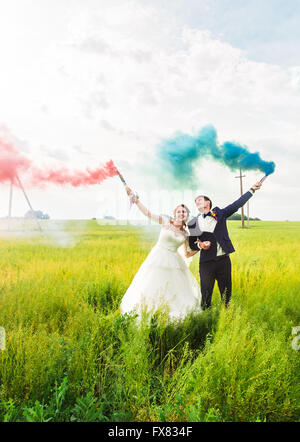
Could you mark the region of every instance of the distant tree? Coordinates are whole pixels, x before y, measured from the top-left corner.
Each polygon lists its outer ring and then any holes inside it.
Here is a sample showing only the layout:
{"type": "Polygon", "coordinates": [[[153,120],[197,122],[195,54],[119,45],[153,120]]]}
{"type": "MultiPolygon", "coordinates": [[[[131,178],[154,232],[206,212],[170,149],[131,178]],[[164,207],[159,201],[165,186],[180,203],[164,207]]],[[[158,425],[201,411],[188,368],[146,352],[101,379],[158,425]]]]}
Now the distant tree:
{"type": "Polygon", "coordinates": [[[35,211],[32,211],[30,210],[26,212],[24,216],[26,218],[33,218],[35,217],[39,219],[50,219],[50,216],[47,214],[46,214],[39,210],[35,211]]]}
{"type": "Polygon", "coordinates": [[[116,218],[112,216],[104,216],[104,219],[109,220],[115,220],[116,218]]]}
{"type": "MultiPolygon", "coordinates": [[[[231,220],[241,220],[241,215],[237,213],[234,214],[227,219],[231,220]]],[[[257,218],[251,218],[250,216],[249,220],[256,221],[261,221],[260,219],[256,217],[257,218]]],[[[247,220],[247,217],[244,218],[247,220]]]]}

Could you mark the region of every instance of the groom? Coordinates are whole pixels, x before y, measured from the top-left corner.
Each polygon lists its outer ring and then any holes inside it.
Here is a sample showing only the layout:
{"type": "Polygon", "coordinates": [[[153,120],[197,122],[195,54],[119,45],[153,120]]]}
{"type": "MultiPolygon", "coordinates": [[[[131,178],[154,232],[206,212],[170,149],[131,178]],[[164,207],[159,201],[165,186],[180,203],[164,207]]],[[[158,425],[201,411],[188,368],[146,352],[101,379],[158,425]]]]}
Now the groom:
{"type": "Polygon", "coordinates": [[[216,280],[220,291],[221,298],[227,307],[231,297],[231,262],[229,254],[235,251],[228,234],[226,220],[241,207],[252,197],[256,190],[260,189],[262,183],[258,182],[253,185],[249,191],[244,194],[237,200],[223,209],[216,207],[212,210],[212,202],[207,196],[200,195],[195,198],[195,203],[199,212],[198,216],[191,220],[188,224],[190,234],[189,239],[189,246],[192,250],[197,251],[201,250],[200,254],[199,267],[201,286],[202,299],[201,303],[203,309],[210,307],[214,285],[216,280]]]}

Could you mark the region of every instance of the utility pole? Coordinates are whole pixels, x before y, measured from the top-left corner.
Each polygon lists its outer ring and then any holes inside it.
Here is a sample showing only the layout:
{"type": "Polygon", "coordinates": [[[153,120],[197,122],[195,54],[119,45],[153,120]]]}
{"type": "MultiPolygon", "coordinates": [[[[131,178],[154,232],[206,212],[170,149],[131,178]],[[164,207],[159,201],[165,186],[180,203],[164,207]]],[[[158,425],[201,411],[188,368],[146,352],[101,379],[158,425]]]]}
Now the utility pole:
{"type": "MultiPolygon", "coordinates": [[[[242,178],[246,176],[244,175],[242,175],[242,171],[240,168],[240,175],[234,178],[239,178],[240,180],[240,191],[242,197],[243,194],[243,187],[242,178]]],[[[245,227],[244,222],[244,210],[242,206],[241,211],[241,218],[242,228],[244,228],[245,227]]]]}
{"type": "Polygon", "coordinates": [[[28,197],[22,184],[18,175],[16,175],[17,183],[18,181],[19,186],[21,189],[27,202],[32,213],[36,223],[40,232],[42,232],[42,229],[37,217],[34,210],[33,209],[30,202],[28,197]]]}
{"type": "Polygon", "coordinates": [[[247,228],[249,228],[249,199],[247,202],[247,228]]]}

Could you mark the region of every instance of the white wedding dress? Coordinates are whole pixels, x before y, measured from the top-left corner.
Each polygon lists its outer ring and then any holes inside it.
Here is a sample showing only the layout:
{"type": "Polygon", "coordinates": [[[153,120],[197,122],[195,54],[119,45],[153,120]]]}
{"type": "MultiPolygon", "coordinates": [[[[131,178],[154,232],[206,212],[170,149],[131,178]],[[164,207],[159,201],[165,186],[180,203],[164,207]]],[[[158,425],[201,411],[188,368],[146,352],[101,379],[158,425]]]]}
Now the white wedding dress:
{"type": "Polygon", "coordinates": [[[165,219],[162,225],[158,241],[149,254],[139,269],[124,296],[122,300],[120,308],[122,313],[136,312],[140,315],[143,310],[152,313],[159,309],[167,309],[170,319],[184,318],[191,311],[201,312],[201,294],[199,284],[189,269],[185,261],[178,251],[178,248],[183,244],[187,237],[186,233],[181,231],[172,225],[169,221],[165,219]]]}

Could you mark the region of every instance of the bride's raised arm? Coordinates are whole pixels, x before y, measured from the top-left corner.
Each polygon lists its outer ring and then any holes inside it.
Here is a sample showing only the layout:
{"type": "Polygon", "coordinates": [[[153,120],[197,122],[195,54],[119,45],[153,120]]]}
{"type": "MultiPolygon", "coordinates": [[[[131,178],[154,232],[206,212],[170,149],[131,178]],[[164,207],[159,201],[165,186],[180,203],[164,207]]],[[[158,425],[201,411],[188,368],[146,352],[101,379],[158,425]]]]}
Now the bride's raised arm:
{"type": "Polygon", "coordinates": [[[160,215],[152,214],[141,202],[138,196],[134,194],[130,188],[128,188],[127,192],[129,197],[133,199],[133,201],[137,206],[141,212],[151,220],[155,222],[160,224],[164,224],[169,221],[167,218],[160,215]]]}
{"type": "Polygon", "coordinates": [[[155,222],[161,224],[163,224],[167,222],[167,218],[163,217],[160,215],[153,214],[141,203],[139,199],[137,199],[136,202],[137,207],[141,210],[140,211],[150,219],[155,222]]]}

